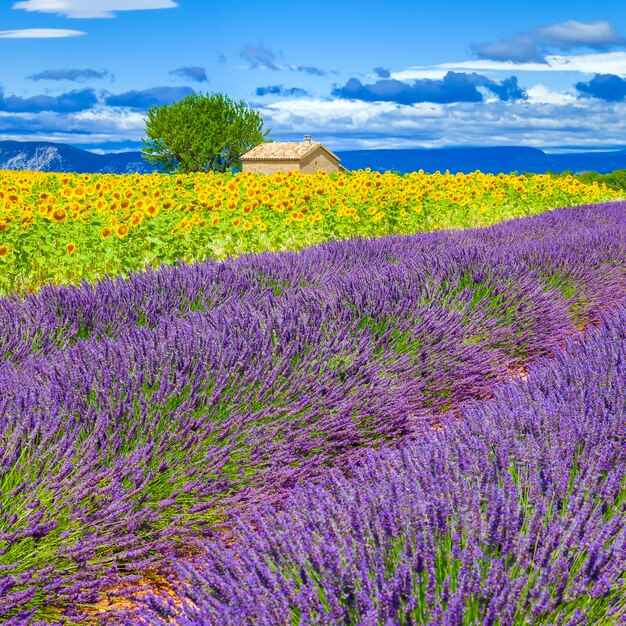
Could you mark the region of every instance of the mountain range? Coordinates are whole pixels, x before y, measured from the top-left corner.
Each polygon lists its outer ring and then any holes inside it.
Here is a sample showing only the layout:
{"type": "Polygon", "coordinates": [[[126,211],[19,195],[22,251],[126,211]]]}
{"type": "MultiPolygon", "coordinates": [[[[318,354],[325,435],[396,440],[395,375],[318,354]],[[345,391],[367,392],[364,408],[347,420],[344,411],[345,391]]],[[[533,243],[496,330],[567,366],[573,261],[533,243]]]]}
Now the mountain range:
{"type": "Polygon", "coordinates": [[[539,149],[524,147],[479,147],[474,148],[360,150],[335,153],[340,157],[342,165],[348,169],[370,168],[377,171],[396,170],[403,173],[422,169],[429,173],[450,171],[468,173],[478,170],[492,174],[516,172],[520,173],[538,173],[572,171],[576,173],[591,171],[606,173],[619,169],[626,168],[626,151],[588,152],[553,154],[546,153],[539,149]]]}
{"type": "MultiPolygon", "coordinates": [[[[422,169],[426,172],[444,171],[469,173],[478,170],[487,173],[514,172],[537,173],[571,171],[578,173],[585,171],[595,171],[603,173],[626,168],[626,150],[617,151],[550,154],[536,148],[518,147],[479,147],[473,148],[417,149],[391,149],[340,151],[336,152],[343,166],[350,170],[370,168],[375,171],[396,171],[403,173],[422,169]]],[[[140,152],[129,152],[98,154],[68,145],[48,142],[32,142],[0,141],[0,170],[28,170],[53,172],[100,173],[150,173],[156,169],[143,159],[140,152]]]]}
{"type": "Polygon", "coordinates": [[[32,142],[0,141],[0,170],[25,170],[51,172],[101,173],[123,174],[137,172],[142,173],[151,173],[156,169],[149,163],[143,159],[140,152],[127,152],[98,154],[68,145],[48,142],[32,142]]]}

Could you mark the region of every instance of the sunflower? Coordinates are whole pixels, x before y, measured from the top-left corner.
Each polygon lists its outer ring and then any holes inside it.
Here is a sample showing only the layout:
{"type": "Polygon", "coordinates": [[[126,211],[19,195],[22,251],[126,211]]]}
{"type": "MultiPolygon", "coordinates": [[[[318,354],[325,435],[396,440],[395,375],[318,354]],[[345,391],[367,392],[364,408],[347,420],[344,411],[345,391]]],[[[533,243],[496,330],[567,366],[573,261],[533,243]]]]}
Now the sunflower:
{"type": "Polygon", "coordinates": [[[76,244],[74,242],[70,242],[67,246],[66,249],[68,254],[71,255],[75,252],[76,248],[76,244]]]}
{"type": "Polygon", "coordinates": [[[58,223],[62,222],[65,218],[66,216],[66,212],[64,209],[60,208],[54,211],[52,215],[53,219],[58,223]]]}
{"type": "Polygon", "coordinates": [[[4,245],[0,246],[0,257],[5,257],[9,250],[9,248],[7,245],[4,245]]]}
{"type": "Polygon", "coordinates": [[[125,237],[128,234],[129,230],[128,226],[124,224],[120,224],[117,229],[117,235],[121,238],[125,237]]]}

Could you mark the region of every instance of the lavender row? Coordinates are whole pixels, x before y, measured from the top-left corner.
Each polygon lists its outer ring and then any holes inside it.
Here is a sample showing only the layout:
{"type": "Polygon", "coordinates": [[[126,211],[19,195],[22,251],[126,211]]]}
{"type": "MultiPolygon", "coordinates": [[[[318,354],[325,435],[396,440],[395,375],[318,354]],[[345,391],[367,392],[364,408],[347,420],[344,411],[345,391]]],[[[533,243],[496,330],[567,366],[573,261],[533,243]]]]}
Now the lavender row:
{"type": "Polygon", "coordinates": [[[220,526],[232,506],[239,510],[255,500],[279,496],[330,465],[341,466],[362,449],[414,435],[440,419],[441,413],[472,399],[489,397],[495,384],[558,345],[620,300],[626,292],[626,203],[572,209],[482,230],[329,244],[295,254],[264,255],[153,272],[83,288],[49,289],[24,301],[17,298],[0,302],[0,489],[0,616],[52,603],[72,605],[94,602],[103,588],[130,581],[174,551],[220,526]]]}
{"type": "Polygon", "coordinates": [[[334,470],[322,484],[299,487],[279,508],[265,506],[240,522],[228,547],[222,541],[206,542],[200,556],[176,562],[172,576],[174,597],[149,594],[138,614],[130,614],[129,623],[198,625],[353,624],[430,624],[437,625],[551,623],[560,624],[623,623],[626,619],[623,592],[626,576],[626,308],[614,318],[531,373],[528,380],[509,383],[496,390],[495,399],[465,408],[461,422],[450,415],[444,431],[426,433],[408,446],[367,452],[347,468],[348,477],[334,470]]]}
{"type": "Polygon", "coordinates": [[[530,273],[532,278],[560,290],[585,323],[584,312],[618,296],[623,285],[626,203],[619,202],[555,210],[535,217],[512,220],[484,229],[440,232],[371,240],[352,240],[319,245],[297,253],[270,253],[247,255],[221,263],[210,261],[191,266],[169,267],[137,273],[128,280],[119,278],[73,287],[45,286],[40,294],[0,300],[0,358],[18,362],[33,355],[66,348],[83,339],[115,338],[136,327],[154,328],[166,321],[183,318],[195,311],[208,312],[260,306],[269,293],[279,298],[300,293],[305,297],[329,299],[345,307],[361,306],[363,299],[354,298],[349,289],[355,283],[401,280],[409,273],[417,302],[445,303],[463,288],[475,289],[499,269],[512,279],[521,272],[530,273]]]}

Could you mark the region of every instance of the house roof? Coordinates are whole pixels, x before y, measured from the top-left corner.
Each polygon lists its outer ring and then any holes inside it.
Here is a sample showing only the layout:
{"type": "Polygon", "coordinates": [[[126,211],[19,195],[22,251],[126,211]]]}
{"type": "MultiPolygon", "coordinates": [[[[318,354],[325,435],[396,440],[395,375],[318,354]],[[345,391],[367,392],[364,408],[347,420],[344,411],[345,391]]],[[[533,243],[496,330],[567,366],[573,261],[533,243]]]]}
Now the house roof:
{"type": "Polygon", "coordinates": [[[266,142],[256,146],[241,156],[241,160],[252,161],[274,161],[298,161],[317,149],[320,148],[339,161],[337,156],[318,142],[304,143],[306,142],[266,142]]]}

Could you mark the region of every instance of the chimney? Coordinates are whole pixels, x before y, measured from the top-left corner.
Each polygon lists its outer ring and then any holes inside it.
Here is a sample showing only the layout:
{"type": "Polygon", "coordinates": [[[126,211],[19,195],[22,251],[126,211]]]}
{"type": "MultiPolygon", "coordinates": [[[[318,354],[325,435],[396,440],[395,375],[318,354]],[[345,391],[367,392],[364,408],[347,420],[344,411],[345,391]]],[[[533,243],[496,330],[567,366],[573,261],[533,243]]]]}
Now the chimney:
{"type": "Polygon", "coordinates": [[[312,140],[311,137],[311,135],[304,135],[304,142],[305,144],[310,145],[312,140]]]}

